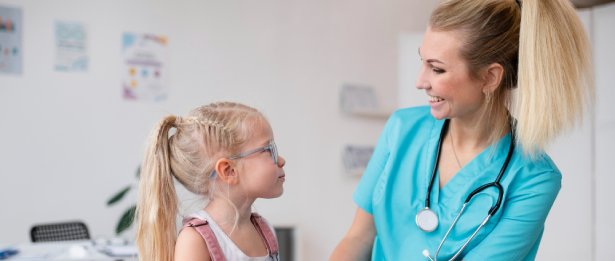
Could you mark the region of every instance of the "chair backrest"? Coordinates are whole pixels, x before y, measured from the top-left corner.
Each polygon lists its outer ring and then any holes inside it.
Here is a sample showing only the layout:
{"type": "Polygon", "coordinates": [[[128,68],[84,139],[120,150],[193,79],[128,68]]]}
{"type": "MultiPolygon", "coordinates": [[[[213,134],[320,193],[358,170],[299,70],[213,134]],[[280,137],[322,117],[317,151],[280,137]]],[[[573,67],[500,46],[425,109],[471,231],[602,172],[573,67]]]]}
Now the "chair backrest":
{"type": "Polygon", "coordinates": [[[30,233],[32,242],[58,241],[81,240],[85,240],[90,239],[90,237],[87,226],[83,222],[77,221],[70,222],[42,224],[35,225],[31,228],[30,233]]]}
{"type": "Polygon", "coordinates": [[[275,226],[274,229],[278,240],[279,250],[279,260],[290,261],[295,260],[295,254],[294,247],[295,249],[294,243],[295,245],[294,238],[294,227],[285,227],[275,226]]]}

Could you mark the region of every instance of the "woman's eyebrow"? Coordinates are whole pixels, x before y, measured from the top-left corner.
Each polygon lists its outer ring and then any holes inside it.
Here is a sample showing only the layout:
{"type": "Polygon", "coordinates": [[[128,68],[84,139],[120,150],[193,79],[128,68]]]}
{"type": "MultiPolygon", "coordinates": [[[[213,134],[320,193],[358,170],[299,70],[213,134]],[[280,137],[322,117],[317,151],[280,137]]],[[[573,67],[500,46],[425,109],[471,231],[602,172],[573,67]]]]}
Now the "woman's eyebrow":
{"type": "MultiPolygon", "coordinates": [[[[445,64],[445,63],[437,59],[427,59],[426,62],[429,63],[436,63],[445,64]]],[[[420,49],[421,50],[419,46],[418,50],[419,58],[420,56],[422,61],[421,51],[420,53],[420,49]]]]}
{"type": "Polygon", "coordinates": [[[431,63],[436,63],[445,64],[445,63],[437,59],[430,59],[426,60],[426,62],[431,63]]]}

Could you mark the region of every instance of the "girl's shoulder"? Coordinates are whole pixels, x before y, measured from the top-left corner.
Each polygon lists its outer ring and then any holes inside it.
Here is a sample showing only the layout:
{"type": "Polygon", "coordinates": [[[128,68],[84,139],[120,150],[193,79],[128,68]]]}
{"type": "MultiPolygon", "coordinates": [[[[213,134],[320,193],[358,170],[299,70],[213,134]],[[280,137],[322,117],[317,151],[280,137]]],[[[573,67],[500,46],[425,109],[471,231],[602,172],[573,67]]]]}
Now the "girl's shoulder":
{"type": "MultiPolygon", "coordinates": [[[[197,248],[206,252],[207,259],[208,261],[211,255],[216,256],[219,254],[225,256],[227,260],[248,260],[252,261],[265,260],[270,260],[269,256],[253,257],[247,255],[237,246],[208,213],[203,209],[184,218],[184,227],[178,238],[176,245],[183,245],[189,252],[191,247],[197,248]],[[200,246],[193,241],[201,242],[200,246]],[[197,229],[189,226],[199,227],[197,229]]],[[[277,239],[274,228],[270,223],[257,213],[252,213],[253,224],[259,227],[259,233],[265,232],[261,236],[268,241],[268,245],[273,246],[274,244],[277,252],[277,239]]],[[[199,258],[192,258],[184,260],[203,260],[201,253],[199,253],[199,258]]]]}
{"type": "Polygon", "coordinates": [[[174,260],[210,260],[210,257],[208,249],[200,233],[194,228],[186,227],[180,231],[175,246],[175,256],[174,260]]]}

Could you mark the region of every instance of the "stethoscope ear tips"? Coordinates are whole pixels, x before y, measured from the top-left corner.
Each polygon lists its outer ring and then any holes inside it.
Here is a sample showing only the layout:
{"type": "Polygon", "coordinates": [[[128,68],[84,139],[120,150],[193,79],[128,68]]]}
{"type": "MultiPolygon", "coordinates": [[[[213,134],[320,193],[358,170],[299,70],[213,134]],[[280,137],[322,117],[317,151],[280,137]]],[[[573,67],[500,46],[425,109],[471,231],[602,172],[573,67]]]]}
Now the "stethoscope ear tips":
{"type": "Polygon", "coordinates": [[[422,252],[423,255],[429,259],[429,260],[434,261],[430,256],[430,254],[428,250],[429,249],[424,249],[422,252]]]}

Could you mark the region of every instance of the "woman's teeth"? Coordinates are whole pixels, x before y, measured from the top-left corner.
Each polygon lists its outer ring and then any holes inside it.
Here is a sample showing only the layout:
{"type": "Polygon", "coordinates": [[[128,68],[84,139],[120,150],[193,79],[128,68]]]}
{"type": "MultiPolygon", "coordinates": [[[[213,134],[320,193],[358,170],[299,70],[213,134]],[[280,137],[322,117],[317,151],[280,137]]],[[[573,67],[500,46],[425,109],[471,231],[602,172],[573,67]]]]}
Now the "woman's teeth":
{"type": "Polygon", "coordinates": [[[433,102],[439,102],[445,100],[442,98],[434,96],[430,96],[430,101],[433,102]]]}

